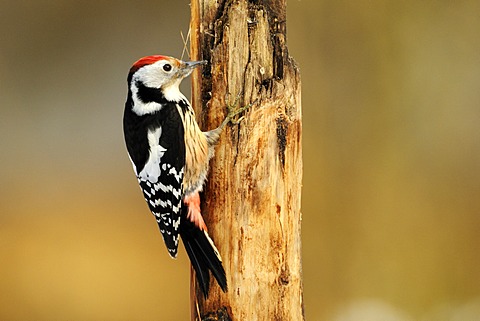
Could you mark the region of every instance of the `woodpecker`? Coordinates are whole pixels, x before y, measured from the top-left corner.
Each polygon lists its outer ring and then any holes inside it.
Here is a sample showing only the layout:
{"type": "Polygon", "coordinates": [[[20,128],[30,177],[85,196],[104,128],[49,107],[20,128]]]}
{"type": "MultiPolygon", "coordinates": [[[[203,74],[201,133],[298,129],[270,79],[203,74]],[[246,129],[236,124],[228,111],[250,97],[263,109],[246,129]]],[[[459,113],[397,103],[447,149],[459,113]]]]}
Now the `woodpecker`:
{"type": "Polygon", "coordinates": [[[197,277],[201,289],[205,297],[209,294],[210,270],[223,291],[227,291],[227,281],[220,254],[208,234],[206,226],[200,210],[200,198],[199,193],[202,189],[208,173],[209,161],[214,153],[214,149],[222,130],[234,116],[245,109],[230,112],[219,127],[210,131],[202,132],[197,124],[194,111],[186,97],[178,89],[183,78],[189,76],[196,67],[207,64],[206,60],[186,62],[168,56],[154,55],[141,58],[133,64],[127,76],[128,91],[123,120],[124,137],[128,154],[142,192],[150,210],[155,217],[171,258],[176,258],[180,235],[197,277]]]}

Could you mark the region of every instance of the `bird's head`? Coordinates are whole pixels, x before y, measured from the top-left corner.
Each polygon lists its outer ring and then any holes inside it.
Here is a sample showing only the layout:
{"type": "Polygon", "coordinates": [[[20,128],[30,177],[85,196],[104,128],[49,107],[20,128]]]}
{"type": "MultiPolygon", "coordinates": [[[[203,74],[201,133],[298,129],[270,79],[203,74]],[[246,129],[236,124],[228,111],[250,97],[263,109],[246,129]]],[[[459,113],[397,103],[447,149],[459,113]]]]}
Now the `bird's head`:
{"type": "Polygon", "coordinates": [[[132,109],[137,115],[142,115],[154,113],[160,110],[165,103],[182,101],[188,105],[188,102],[183,94],[179,91],[179,86],[183,78],[191,74],[195,67],[206,64],[206,61],[196,61],[186,62],[175,58],[158,55],[154,55],[141,58],[135,62],[130,69],[127,80],[129,89],[129,95],[127,101],[127,107],[132,109]]]}
{"type": "Polygon", "coordinates": [[[166,89],[171,86],[178,86],[183,79],[191,74],[195,67],[208,63],[205,61],[196,61],[186,62],[172,57],[157,55],[153,55],[144,57],[135,62],[131,68],[128,77],[128,82],[131,84],[138,81],[142,82],[147,87],[151,88],[166,89]]]}

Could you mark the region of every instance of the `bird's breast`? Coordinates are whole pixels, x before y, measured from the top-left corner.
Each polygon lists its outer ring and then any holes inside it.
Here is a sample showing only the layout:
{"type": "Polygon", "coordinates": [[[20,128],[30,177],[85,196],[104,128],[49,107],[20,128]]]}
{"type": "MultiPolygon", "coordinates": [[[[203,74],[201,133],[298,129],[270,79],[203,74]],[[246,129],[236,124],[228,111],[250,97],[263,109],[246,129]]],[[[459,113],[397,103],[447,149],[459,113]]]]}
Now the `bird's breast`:
{"type": "Polygon", "coordinates": [[[197,191],[201,191],[208,171],[208,143],[205,134],[200,129],[196,121],[193,111],[187,110],[184,114],[184,125],[186,157],[185,162],[184,191],[185,196],[197,191]]]}

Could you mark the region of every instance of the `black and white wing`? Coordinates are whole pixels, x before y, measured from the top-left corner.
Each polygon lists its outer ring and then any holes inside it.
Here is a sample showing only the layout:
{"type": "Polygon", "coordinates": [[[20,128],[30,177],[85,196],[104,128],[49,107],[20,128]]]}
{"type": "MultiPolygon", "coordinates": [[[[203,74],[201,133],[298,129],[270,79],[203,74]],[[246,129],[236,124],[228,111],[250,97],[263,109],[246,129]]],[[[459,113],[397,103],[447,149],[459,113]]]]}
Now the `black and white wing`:
{"type": "Polygon", "coordinates": [[[170,255],[176,258],[179,239],[179,229],[183,203],[182,201],[183,179],[185,163],[185,153],[184,130],[181,118],[175,103],[169,103],[164,105],[162,109],[154,114],[141,116],[136,120],[136,124],[143,123],[138,130],[129,154],[135,169],[139,183],[146,201],[157,222],[170,255]]]}

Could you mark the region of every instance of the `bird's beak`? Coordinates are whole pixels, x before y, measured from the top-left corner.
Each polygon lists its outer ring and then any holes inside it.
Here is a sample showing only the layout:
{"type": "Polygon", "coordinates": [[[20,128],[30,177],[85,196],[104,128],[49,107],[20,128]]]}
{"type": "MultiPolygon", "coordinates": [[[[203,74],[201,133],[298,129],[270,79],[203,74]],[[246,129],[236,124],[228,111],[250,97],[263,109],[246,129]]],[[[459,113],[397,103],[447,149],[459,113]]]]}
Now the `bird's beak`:
{"type": "Polygon", "coordinates": [[[189,76],[196,67],[202,65],[206,65],[208,62],[205,60],[201,60],[203,61],[195,61],[183,62],[181,69],[182,76],[185,77],[189,76]]]}
{"type": "Polygon", "coordinates": [[[203,61],[195,61],[185,62],[186,67],[189,68],[193,69],[198,66],[201,65],[206,65],[208,62],[205,60],[201,60],[203,61]]]}

